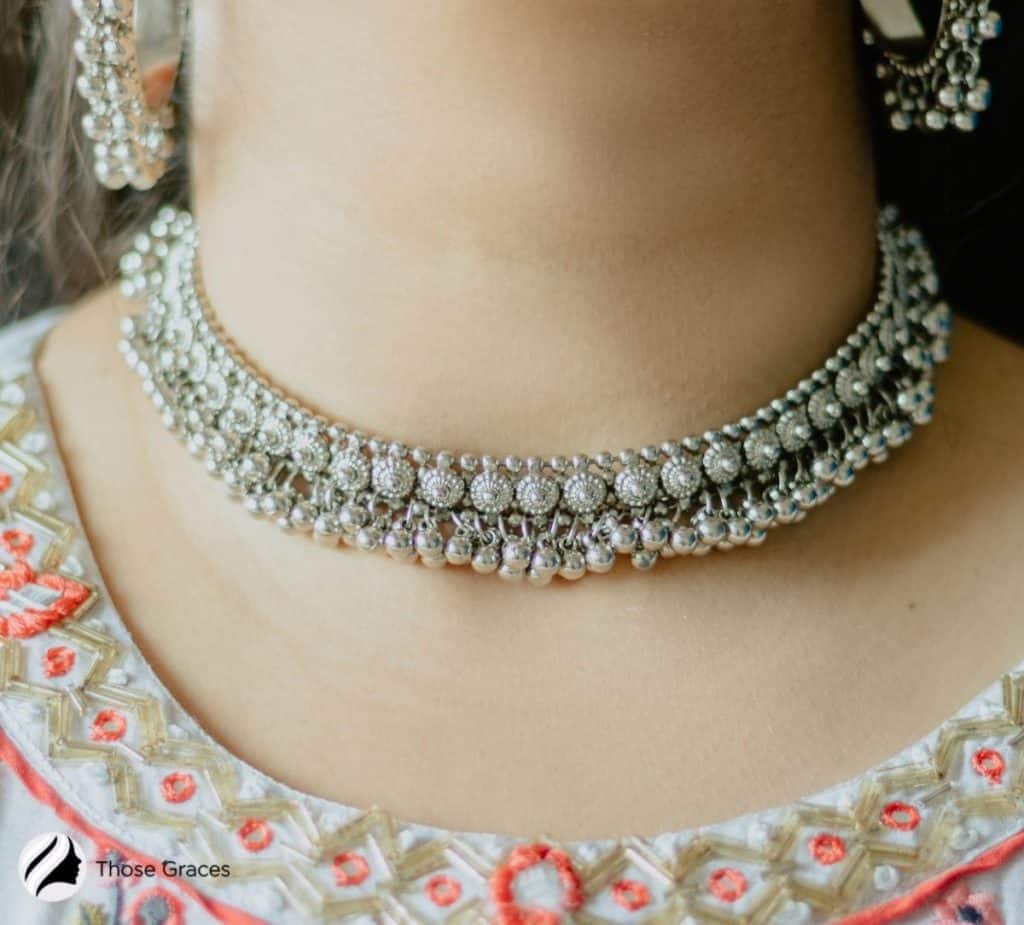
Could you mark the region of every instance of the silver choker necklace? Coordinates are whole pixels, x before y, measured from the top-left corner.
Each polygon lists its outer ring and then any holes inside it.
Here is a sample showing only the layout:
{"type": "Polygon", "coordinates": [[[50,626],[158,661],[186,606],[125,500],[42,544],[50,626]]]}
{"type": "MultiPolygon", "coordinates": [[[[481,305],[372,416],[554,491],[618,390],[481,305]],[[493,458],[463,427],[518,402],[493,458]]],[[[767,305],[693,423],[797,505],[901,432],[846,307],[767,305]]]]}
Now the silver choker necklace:
{"type": "Polygon", "coordinates": [[[123,320],[119,347],[167,424],[252,513],[329,545],[345,544],[433,567],[470,564],[475,571],[540,584],[610,571],[618,554],[627,554],[638,569],[651,569],[659,559],[758,545],[773,526],[799,521],[870,462],[880,462],[932,416],[933,368],[947,357],[952,310],[936,297],[940,286],[920,231],[899,223],[895,208],[885,207],[878,220],[879,267],[876,300],[864,319],[820,368],[753,414],[705,433],[620,452],[550,457],[480,456],[431,451],[363,433],[313,414],[260,377],[219,329],[203,293],[197,256],[197,234],[190,214],[166,207],[121,261],[122,290],[146,301],[143,313],[123,320]]]}

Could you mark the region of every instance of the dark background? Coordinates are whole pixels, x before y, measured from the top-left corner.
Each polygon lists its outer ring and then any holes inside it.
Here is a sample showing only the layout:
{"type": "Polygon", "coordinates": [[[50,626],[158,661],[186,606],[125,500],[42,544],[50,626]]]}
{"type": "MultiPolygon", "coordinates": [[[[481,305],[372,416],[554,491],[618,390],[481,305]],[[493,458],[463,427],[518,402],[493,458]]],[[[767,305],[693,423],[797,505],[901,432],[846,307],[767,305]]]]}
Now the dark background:
{"type": "MultiPolygon", "coordinates": [[[[991,4],[1003,16],[1004,34],[982,46],[982,73],[992,84],[994,101],[975,132],[964,134],[954,130],[931,135],[891,132],[879,100],[879,88],[872,76],[871,52],[866,49],[864,71],[875,120],[875,136],[881,199],[899,203],[904,214],[922,225],[935,252],[938,267],[948,298],[957,310],[1024,344],[1024,237],[1020,228],[1024,199],[1024,14],[1018,1],[1004,0],[991,4]]],[[[919,1],[916,5],[927,16],[928,3],[919,1]]]]}

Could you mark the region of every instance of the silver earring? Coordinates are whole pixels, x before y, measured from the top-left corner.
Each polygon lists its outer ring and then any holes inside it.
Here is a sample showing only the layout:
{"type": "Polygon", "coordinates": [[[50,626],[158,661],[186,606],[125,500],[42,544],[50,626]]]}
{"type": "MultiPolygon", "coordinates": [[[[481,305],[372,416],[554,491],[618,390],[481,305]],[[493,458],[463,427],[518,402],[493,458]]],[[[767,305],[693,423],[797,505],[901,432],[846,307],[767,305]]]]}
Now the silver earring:
{"type": "Polygon", "coordinates": [[[983,42],[1000,36],[1002,24],[999,14],[990,9],[990,0],[942,0],[940,12],[932,30],[923,25],[909,0],[860,0],[869,24],[864,33],[865,42],[880,49],[876,73],[883,86],[883,101],[889,111],[891,127],[900,131],[916,128],[930,132],[941,131],[951,126],[961,131],[973,131],[981,114],[988,106],[991,96],[990,83],[980,75],[983,42]]]}
{"type": "Polygon", "coordinates": [[[83,130],[93,143],[94,171],[100,183],[113,190],[129,185],[137,189],[150,189],[163,174],[174,146],[171,131],[175,122],[170,97],[181,59],[186,11],[184,0],[72,0],[72,6],[80,21],[80,30],[73,49],[82,67],[75,86],[89,105],[83,120],[83,130]]]}

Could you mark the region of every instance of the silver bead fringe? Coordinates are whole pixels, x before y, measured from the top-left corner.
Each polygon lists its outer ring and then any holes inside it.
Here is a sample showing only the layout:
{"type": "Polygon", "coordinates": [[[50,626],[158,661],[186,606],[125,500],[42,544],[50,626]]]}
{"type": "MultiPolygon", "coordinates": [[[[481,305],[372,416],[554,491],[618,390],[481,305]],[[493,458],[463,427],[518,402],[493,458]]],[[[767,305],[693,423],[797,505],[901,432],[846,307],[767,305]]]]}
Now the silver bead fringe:
{"type": "Polygon", "coordinates": [[[145,103],[137,57],[134,22],[136,4],[131,0],[72,0],[72,6],[80,21],[80,32],[74,43],[74,53],[82,65],[75,86],[89,106],[82,123],[85,135],[92,141],[95,175],[106,188],[119,189],[127,185],[142,190],[151,188],[164,173],[174,145],[170,132],[174,124],[174,113],[169,103],[154,111],[145,103]]]}
{"type": "Polygon", "coordinates": [[[661,559],[760,544],[772,527],[801,520],[871,462],[880,462],[932,416],[933,367],[946,358],[952,310],[937,297],[939,285],[928,250],[918,230],[899,224],[893,207],[880,211],[878,284],[875,303],[865,318],[826,362],[784,395],[738,421],[702,434],[617,453],[521,458],[435,452],[364,434],[312,414],[261,378],[220,331],[207,304],[199,274],[196,231],[190,214],[166,208],[121,260],[123,292],[146,301],[142,314],[124,319],[120,349],[169,427],[253,515],[274,521],[284,530],[311,533],[320,543],[384,550],[396,560],[417,560],[430,567],[469,564],[475,571],[545,585],[556,575],[569,580],[612,569],[618,555],[628,555],[637,569],[649,569],[661,559]]]}
{"type": "Polygon", "coordinates": [[[1002,21],[998,13],[990,9],[989,0],[943,0],[938,29],[930,47],[922,56],[915,58],[904,57],[885,47],[885,40],[869,29],[863,34],[866,44],[880,46],[882,53],[875,72],[883,87],[883,100],[889,112],[891,126],[899,132],[915,128],[929,132],[937,132],[952,127],[964,132],[973,131],[977,126],[980,114],[989,107],[992,93],[989,81],[980,75],[982,44],[1001,35],[1002,21]]]}

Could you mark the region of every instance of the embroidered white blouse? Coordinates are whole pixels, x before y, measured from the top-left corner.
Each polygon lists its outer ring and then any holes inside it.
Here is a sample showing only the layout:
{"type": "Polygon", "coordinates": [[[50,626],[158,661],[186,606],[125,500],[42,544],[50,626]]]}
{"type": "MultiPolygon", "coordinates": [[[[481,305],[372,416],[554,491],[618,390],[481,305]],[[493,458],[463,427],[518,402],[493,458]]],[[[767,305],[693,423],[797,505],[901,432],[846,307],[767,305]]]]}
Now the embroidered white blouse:
{"type": "Polygon", "coordinates": [[[344,922],[554,925],[561,923],[745,923],[875,925],[1024,925],[1024,666],[993,684],[931,735],[860,777],[799,802],[704,828],[644,838],[565,843],[481,833],[447,831],[299,793],[244,763],[211,739],[163,686],[139,651],[106,593],[80,525],[33,364],[37,343],[61,313],[53,310],[0,331],[0,922],[159,925],[344,922]],[[77,873],[63,841],[52,836],[68,835],[85,860],[77,873]]]}

